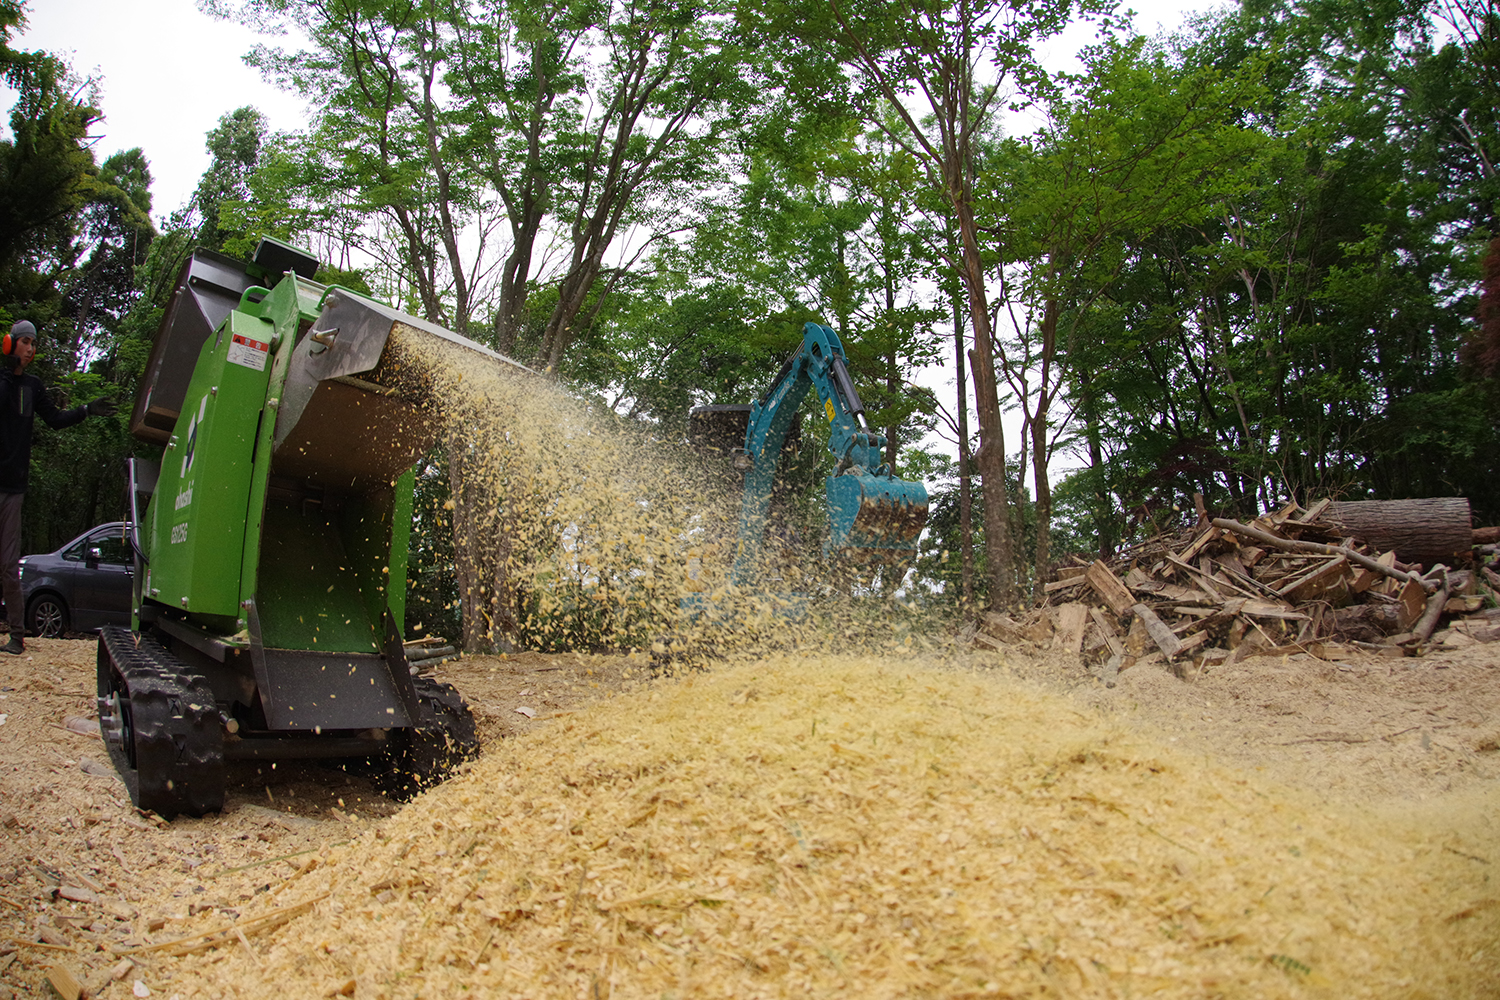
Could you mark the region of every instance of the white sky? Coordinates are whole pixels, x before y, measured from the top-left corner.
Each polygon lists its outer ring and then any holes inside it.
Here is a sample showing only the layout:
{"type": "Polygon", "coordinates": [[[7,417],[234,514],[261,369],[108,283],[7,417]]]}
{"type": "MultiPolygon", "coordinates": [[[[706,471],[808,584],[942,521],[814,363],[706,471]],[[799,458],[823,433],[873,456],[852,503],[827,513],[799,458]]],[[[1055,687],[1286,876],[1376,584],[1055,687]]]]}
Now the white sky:
{"type": "Polygon", "coordinates": [[[143,148],[152,168],[153,217],[159,221],[186,202],[209,163],[204,138],[223,115],[249,103],[264,113],[276,131],[300,128],[305,114],[299,100],[263,81],[257,72],[241,60],[259,39],[250,29],[212,18],[197,10],[195,0],[29,0],[28,29],[11,43],[13,48],[45,50],[68,60],[79,75],[99,78],[104,121],[95,127],[97,161],[136,145],[143,148]]]}

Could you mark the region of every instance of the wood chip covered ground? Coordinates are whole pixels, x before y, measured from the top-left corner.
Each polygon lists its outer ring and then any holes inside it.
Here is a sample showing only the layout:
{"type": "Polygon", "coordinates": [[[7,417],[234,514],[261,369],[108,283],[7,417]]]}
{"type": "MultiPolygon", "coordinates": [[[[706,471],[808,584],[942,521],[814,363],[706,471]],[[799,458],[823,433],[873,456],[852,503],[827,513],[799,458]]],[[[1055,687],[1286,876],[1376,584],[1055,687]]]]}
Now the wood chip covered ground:
{"type": "Polygon", "coordinates": [[[1364,655],[1331,664],[1299,652],[1235,663],[1184,682],[1159,665],[1137,664],[1108,689],[1055,653],[885,652],[879,656],[776,658],[655,682],[637,659],[592,657],[464,658],[441,668],[475,704],[487,749],[464,774],[402,808],[375,797],[359,779],[324,770],[238,775],[223,815],[162,825],[131,810],[88,728],[92,644],[38,641],[27,659],[1,661],[0,770],[2,987],[17,996],[46,995],[46,979],[102,997],[512,997],[870,996],[1489,997],[1500,980],[1500,836],[1495,817],[1500,765],[1500,663],[1491,644],[1397,660],[1364,655]]]}

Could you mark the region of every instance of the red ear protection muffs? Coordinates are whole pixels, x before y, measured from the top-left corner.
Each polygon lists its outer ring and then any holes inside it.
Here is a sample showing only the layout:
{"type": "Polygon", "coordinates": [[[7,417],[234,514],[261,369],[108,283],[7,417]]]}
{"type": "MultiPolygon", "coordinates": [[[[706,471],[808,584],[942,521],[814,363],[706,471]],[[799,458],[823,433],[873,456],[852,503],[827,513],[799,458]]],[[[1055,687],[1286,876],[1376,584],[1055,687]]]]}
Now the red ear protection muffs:
{"type": "Polygon", "coordinates": [[[22,320],[13,325],[10,332],[0,338],[0,355],[10,356],[14,354],[17,342],[24,337],[31,337],[34,342],[36,335],[36,328],[30,321],[22,320]]]}

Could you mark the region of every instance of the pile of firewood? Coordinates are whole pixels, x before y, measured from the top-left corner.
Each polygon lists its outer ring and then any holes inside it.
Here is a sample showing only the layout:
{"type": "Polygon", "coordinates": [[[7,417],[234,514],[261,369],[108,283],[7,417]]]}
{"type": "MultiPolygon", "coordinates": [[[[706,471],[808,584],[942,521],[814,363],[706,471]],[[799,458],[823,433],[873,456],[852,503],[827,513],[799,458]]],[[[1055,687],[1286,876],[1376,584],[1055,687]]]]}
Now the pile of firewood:
{"type": "Polygon", "coordinates": [[[1307,654],[1324,660],[1344,660],[1358,651],[1396,657],[1419,655],[1433,648],[1500,640],[1499,575],[1486,562],[1496,557],[1496,528],[1472,529],[1468,502],[1462,498],[1344,503],[1321,500],[1305,510],[1295,503],[1246,523],[1208,515],[1199,496],[1197,526],[1174,536],[1161,535],[1131,547],[1109,560],[1060,567],[1041,604],[1022,616],[987,612],[973,637],[976,643],[998,649],[1021,644],[1081,655],[1086,666],[1112,686],[1116,673],[1148,658],[1163,662],[1179,675],[1260,655],[1307,654]]]}

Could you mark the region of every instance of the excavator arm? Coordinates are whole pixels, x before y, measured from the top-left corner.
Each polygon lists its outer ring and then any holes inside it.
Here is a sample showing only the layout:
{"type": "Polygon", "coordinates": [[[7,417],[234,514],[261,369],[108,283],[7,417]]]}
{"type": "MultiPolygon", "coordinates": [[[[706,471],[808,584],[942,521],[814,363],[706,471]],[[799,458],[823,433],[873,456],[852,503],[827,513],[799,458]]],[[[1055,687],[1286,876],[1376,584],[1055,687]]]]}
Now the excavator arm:
{"type": "Polygon", "coordinates": [[[829,425],[828,447],[838,463],[826,481],[829,527],[824,556],[832,561],[856,565],[902,565],[915,557],[918,538],[926,522],[928,499],[924,484],[898,480],[881,460],[887,439],[869,429],[839,338],[832,329],[809,321],[804,328],[803,342],[752,406],[743,448],[735,452],[735,463],[745,474],[737,550],[730,580],[737,585],[753,584],[760,569],[762,550],[779,456],[796,414],[809,389],[815,389],[829,425]]]}

